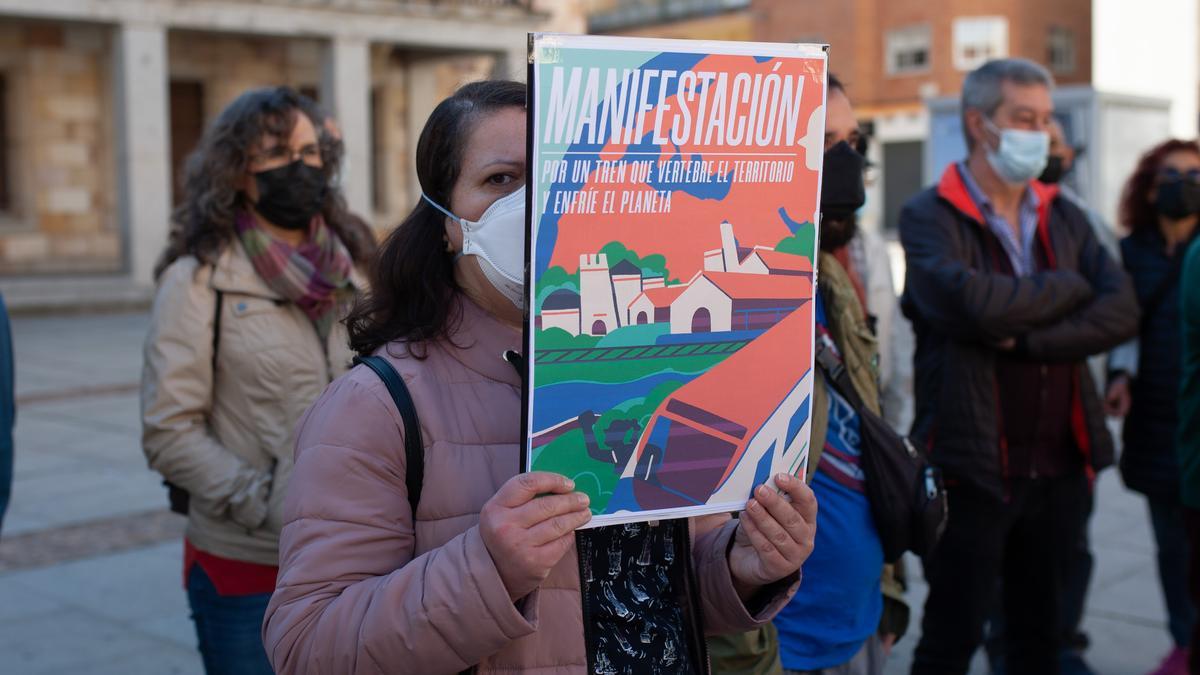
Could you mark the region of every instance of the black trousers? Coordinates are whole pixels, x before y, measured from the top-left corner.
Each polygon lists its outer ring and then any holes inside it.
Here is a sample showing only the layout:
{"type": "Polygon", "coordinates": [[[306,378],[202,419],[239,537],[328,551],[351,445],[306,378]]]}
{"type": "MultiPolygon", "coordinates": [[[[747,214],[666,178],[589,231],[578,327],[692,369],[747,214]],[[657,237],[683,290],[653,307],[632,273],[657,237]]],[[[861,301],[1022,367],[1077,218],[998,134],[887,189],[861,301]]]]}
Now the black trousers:
{"type": "MultiPolygon", "coordinates": [[[[1092,574],[1094,567],[1094,557],[1091,551],[1089,525],[1094,506],[1094,493],[1088,493],[1085,508],[1077,512],[1080,519],[1071,530],[1071,534],[1058,543],[1063,547],[1060,556],[1060,570],[1062,585],[1060,589],[1060,626],[1061,640],[1060,649],[1076,649],[1092,574]]],[[[989,658],[994,668],[1002,665],[1005,649],[1005,631],[1002,600],[1002,585],[998,580],[995,604],[989,617],[985,640],[989,658]]]]}
{"type": "MultiPolygon", "coordinates": [[[[1188,533],[1189,553],[1189,583],[1190,597],[1196,611],[1200,616],[1200,510],[1185,506],[1185,520],[1188,533]]],[[[1200,649],[1193,647],[1200,644],[1200,620],[1196,620],[1193,625],[1191,639],[1192,648],[1189,654],[1189,672],[1193,675],[1200,675],[1200,649]]]]}
{"type": "Polygon", "coordinates": [[[925,607],[921,640],[915,653],[912,675],[966,675],[973,655],[983,639],[983,628],[994,606],[997,578],[1003,581],[1002,603],[1006,627],[1006,659],[1008,673],[1027,675],[1057,675],[1058,669],[1064,543],[1073,539],[1090,506],[1090,484],[1082,471],[1063,477],[1012,480],[1009,484],[1009,498],[1003,501],[964,484],[948,488],[950,518],[943,538],[926,563],[925,573],[931,589],[925,607]]]}

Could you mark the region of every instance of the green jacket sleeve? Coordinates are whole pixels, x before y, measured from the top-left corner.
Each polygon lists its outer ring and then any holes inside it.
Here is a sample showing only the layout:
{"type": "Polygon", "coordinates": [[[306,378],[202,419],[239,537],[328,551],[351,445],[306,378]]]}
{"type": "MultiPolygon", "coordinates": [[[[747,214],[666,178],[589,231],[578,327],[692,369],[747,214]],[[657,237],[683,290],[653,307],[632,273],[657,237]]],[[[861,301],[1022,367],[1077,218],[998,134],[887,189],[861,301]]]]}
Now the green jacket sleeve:
{"type": "Polygon", "coordinates": [[[1182,473],[1182,495],[1186,505],[1195,509],[1200,508],[1200,247],[1193,243],[1185,259],[1181,281],[1182,373],[1178,404],[1179,420],[1177,444],[1177,454],[1182,473]]]}

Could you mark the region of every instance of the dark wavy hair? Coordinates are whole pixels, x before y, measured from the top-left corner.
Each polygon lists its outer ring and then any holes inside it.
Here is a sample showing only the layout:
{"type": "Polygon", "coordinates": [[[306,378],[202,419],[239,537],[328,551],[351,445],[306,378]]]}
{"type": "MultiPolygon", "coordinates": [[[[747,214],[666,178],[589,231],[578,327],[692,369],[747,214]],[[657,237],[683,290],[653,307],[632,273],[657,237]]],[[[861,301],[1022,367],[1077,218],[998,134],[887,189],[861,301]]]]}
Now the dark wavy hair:
{"type": "Polygon", "coordinates": [[[1156,146],[1142,155],[1133,173],[1126,182],[1123,190],[1119,208],[1119,223],[1131,231],[1140,231],[1158,228],[1158,213],[1148,196],[1154,187],[1155,180],[1165,158],[1172,153],[1179,151],[1188,151],[1200,156],[1200,142],[1171,139],[1156,146]]]}
{"type": "MultiPolygon", "coordinates": [[[[423,200],[419,200],[413,210],[385,240],[370,272],[370,291],[357,304],[346,320],[352,349],[361,355],[368,355],[389,342],[400,340],[407,342],[414,356],[424,358],[424,343],[450,338],[458,318],[456,296],[461,292],[454,277],[453,257],[447,253],[445,242],[445,216],[423,200]]],[[[424,126],[416,147],[416,172],[421,189],[431,199],[450,208],[450,194],[460,175],[465,142],[480,117],[504,108],[526,106],[526,85],[517,82],[492,80],[466,84],[435,108],[424,126]]]]}
{"type": "Polygon", "coordinates": [[[155,268],[156,279],[175,259],[191,254],[204,263],[212,263],[235,236],[234,221],[246,198],[237,187],[245,173],[256,144],[267,134],[287,142],[299,114],[305,114],[316,128],[323,165],[322,171],[329,187],[322,210],[326,223],[346,246],[356,263],[367,262],[375,250],[375,239],[366,223],[348,212],[344,196],[332,183],[343,156],[343,143],[324,128],[325,115],[316,103],[287,86],[248,90],[227,106],[206,130],[195,149],[186,160],[181,181],[182,199],[172,214],[172,224],[168,243],[155,268]]]}

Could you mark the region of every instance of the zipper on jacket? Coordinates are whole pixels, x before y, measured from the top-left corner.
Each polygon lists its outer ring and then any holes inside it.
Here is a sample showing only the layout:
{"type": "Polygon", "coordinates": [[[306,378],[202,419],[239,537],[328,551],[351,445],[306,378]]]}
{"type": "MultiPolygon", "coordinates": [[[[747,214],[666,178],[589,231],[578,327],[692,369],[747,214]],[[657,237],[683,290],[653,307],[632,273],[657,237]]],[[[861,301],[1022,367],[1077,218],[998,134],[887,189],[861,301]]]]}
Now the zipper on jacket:
{"type": "Polygon", "coordinates": [[[693,564],[693,550],[690,523],[686,520],[682,520],[682,527],[676,524],[671,525],[682,529],[682,563],[684,567],[685,596],[693,611],[690,615],[693,640],[699,653],[695,655],[697,664],[703,663],[703,672],[712,675],[711,659],[703,629],[704,623],[703,608],[699,596],[699,589],[693,564]]]}
{"type": "Polygon", "coordinates": [[[580,581],[581,611],[583,624],[585,652],[584,657],[586,670],[590,671],[592,667],[591,657],[595,641],[592,627],[591,612],[589,597],[586,587],[587,571],[586,567],[592,553],[590,541],[583,537],[581,531],[576,531],[575,540],[578,572],[580,581]]]}
{"type": "Polygon", "coordinates": [[[1001,473],[1000,478],[1004,488],[1003,498],[1006,503],[1010,502],[1012,497],[1011,490],[1011,482],[1009,476],[1009,449],[1007,436],[1004,427],[1004,420],[998,378],[994,378],[994,389],[996,400],[997,429],[999,442],[1000,466],[1001,473]]]}
{"type": "MultiPolygon", "coordinates": [[[[998,440],[1000,479],[1003,486],[1003,498],[1006,504],[1012,500],[1011,481],[1009,477],[1009,449],[1004,420],[999,381],[996,372],[996,361],[993,357],[992,367],[994,390],[998,440]]],[[[986,247],[992,261],[993,269],[1002,271],[1004,267],[1004,260],[1000,255],[1005,254],[997,237],[989,228],[981,228],[980,236],[982,245],[986,247]]],[[[1016,271],[1009,263],[1010,274],[1016,278],[1016,271]]]]}

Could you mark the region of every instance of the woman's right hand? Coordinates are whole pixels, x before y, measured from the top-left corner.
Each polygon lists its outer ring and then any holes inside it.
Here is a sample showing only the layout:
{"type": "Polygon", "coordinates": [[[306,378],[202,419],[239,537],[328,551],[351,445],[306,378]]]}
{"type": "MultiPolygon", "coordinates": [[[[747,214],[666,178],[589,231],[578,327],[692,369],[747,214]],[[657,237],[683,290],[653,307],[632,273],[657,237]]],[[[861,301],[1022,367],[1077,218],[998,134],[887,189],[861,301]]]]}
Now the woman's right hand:
{"type": "Polygon", "coordinates": [[[1105,398],[1104,405],[1105,413],[1111,417],[1124,418],[1129,412],[1131,405],[1131,394],[1129,384],[1129,377],[1125,375],[1119,375],[1113,379],[1108,388],[1105,398]]]}
{"type": "Polygon", "coordinates": [[[547,472],[532,472],[516,476],[507,481],[483,507],[480,517],[480,533],[511,599],[515,602],[537,588],[574,543],[574,531],[591,520],[588,495],[574,492],[574,482],[561,475],[547,472]]]}

